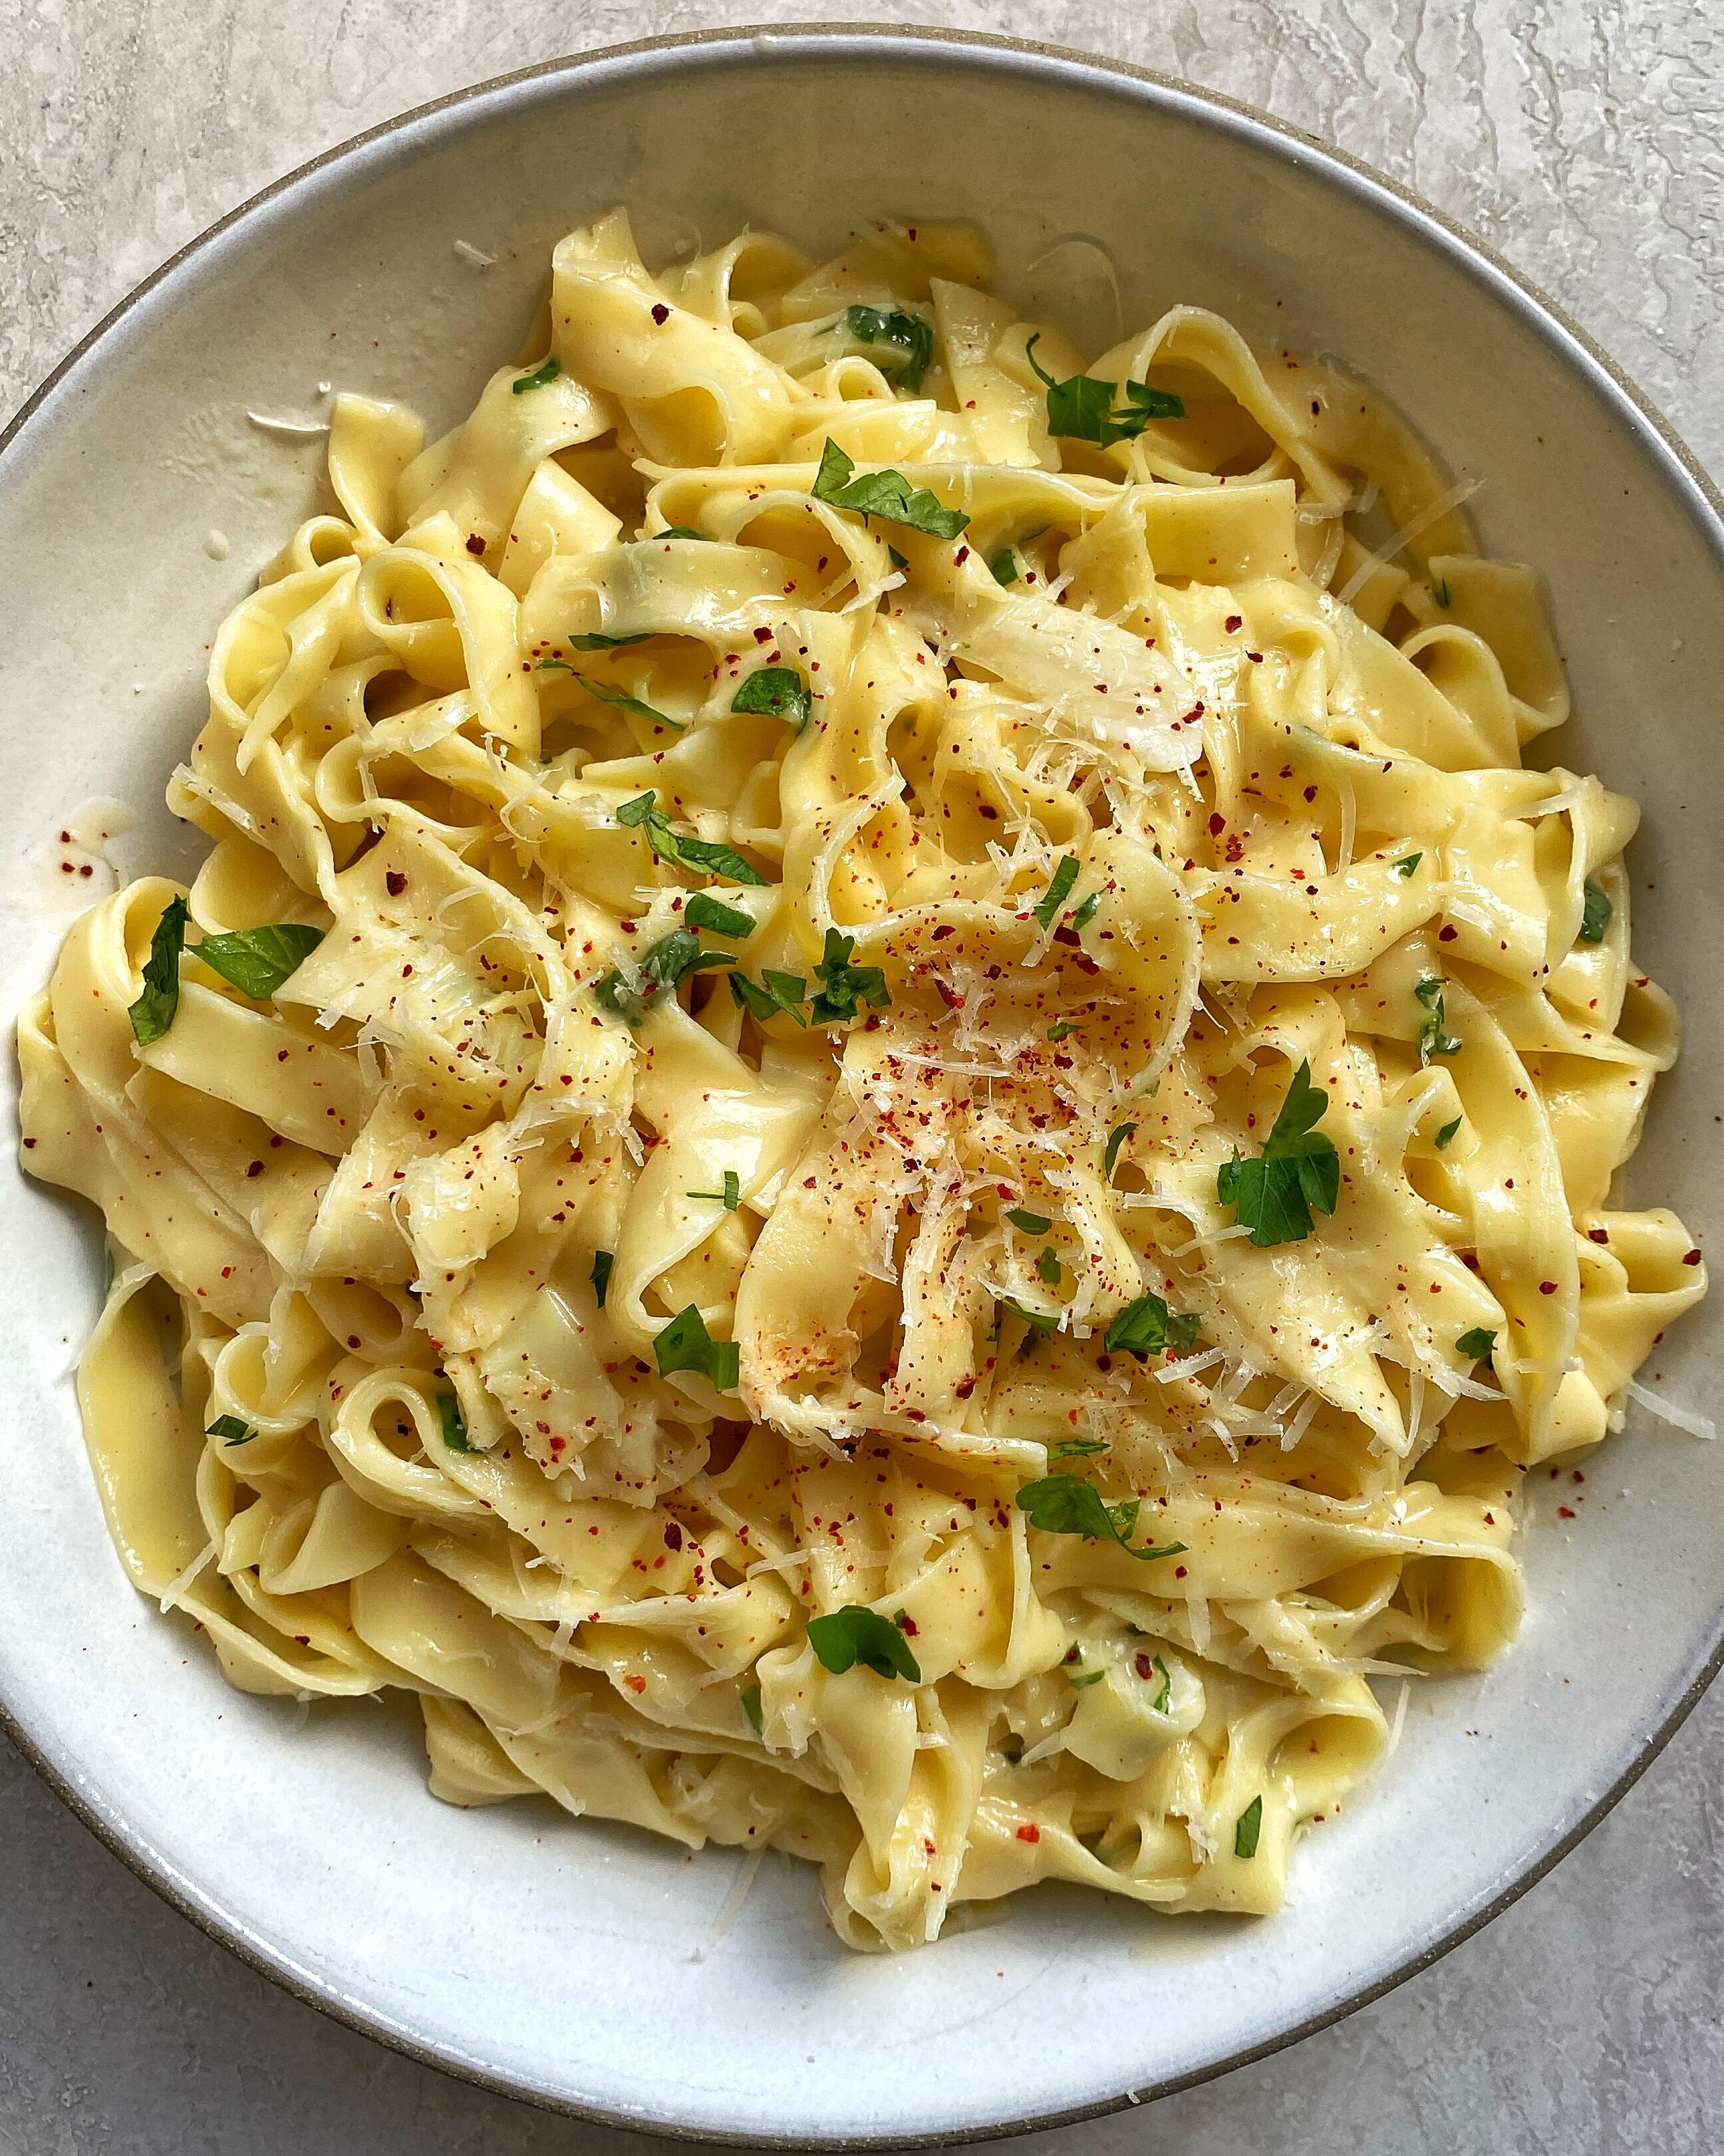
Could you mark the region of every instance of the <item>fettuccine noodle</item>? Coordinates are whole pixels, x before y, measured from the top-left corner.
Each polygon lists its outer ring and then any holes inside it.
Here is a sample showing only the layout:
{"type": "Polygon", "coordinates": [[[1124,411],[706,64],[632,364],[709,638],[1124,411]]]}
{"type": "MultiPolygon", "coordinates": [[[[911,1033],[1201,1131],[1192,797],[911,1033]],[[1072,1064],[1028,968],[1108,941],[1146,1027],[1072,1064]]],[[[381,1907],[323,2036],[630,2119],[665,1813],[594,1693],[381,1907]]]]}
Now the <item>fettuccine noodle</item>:
{"type": "Polygon", "coordinates": [[[1521,763],[1569,702],[1532,572],[1480,556],[1460,497],[1399,421],[1353,384],[1182,306],[1095,362],[986,292],[986,251],[966,228],[880,228],[822,265],[761,234],[653,275],[618,212],[565,239],[531,346],[434,444],[406,407],[342,397],[328,444],[332,509],[304,524],[218,634],[207,722],[169,797],[215,844],[190,890],[146,876],[85,913],[19,1026],[26,1166],[102,1209],[116,1270],[79,1380],[90,1451],[119,1552],[138,1588],[197,1620],[234,1685],[289,1696],[418,1692],[437,1795],[467,1805],[534,1793],[684,1842],[770,1846],[818,1863],[833,1925],[857,1948],[929,1941],[951,1908],[1060,1878],[1171,1911],[1275,1909],[1296,1835],[1340,1804],[1388,1742],[1371,1676],[1478,1669],[1516,1635],[1517,1484],[1619,1427],[1626,1383],[1705,1277],[1680,1220],[1612,1197],[1678,1031],[1670,1000],[1633,967],[1623,855],[1637,811],[1592,778],[1521,763]]]}

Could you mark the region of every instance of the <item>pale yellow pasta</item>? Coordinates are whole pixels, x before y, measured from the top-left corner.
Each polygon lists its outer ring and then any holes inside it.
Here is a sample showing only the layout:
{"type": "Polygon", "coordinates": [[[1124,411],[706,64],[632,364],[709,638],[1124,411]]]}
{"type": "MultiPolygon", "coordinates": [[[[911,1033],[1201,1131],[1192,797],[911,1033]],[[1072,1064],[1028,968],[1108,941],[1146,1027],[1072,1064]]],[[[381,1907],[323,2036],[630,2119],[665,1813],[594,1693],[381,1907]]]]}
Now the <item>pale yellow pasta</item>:
{"type": "Polygon", "coordinates": [[[1112,441],[1075,439],[1049,396],[1083,356],[986,291],[987,250],[963,228],[882,228],[822,265],[760,234],[654,275],[618,211],[561,244],[537,343],[436,444],[405,408],[343,398],[329,443],[331,495],[223,625],[210,657],[210,716],[169,796],[216,843],[190,891],[146,877],[90,911],[20,1022],[25,1165],[103,1210],[116,1271],[80,1378],[90,1452],[118,1548],[136,1586],[198,1621],[235,1685],[275,1694],[418,1692],[436,1795],[466,1805],[536,1794],[675,1839],[774,1847],[819,1864],[833,1925],[858,1948],[931,1940],[951,1907],[1060,1877],[1174,1911],[1275,1909],[1296,1836],[1346,1799],[1388,1741],[1370,1677],[1480,1667],[1516,1632],[1516,1493],[1522,1472],[1603,1439],[1654,1338],[1704,1291],[1703,1268],[1672,1213],[1622,1210],[1614,1190],[1677,1026],[1629,953],[1630,802],[1521,751],[1567,715],[1567,690],[1532,572],[1485,559],[1433,461],[1393,415],[1347,381],[1180,307],[1090,366],[1129,423],[1112,441]],[[1337,1187],[1272,1240],[1239,1188],[1308,1065],[1337,1187]],[[286,922],[310,931],[260,991],[198,943],[286,922]],[[896,517],[835,502],[829,448],[926,492],[896,517]],[[143,969],[190,901],[177,1000],[143,969]]]}

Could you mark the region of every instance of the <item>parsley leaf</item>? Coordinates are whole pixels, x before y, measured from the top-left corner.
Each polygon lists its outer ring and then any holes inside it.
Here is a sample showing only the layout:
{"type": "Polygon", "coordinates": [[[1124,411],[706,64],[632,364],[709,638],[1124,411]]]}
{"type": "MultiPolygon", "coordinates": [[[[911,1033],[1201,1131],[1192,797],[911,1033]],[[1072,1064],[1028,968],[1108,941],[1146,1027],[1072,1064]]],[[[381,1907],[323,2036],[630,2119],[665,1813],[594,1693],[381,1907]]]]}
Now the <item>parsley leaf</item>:
{"type": "Polygon", "coordinates": [[[1475,1360],[1493,1354],[1497,1337],[1496,1331],[1480,1327],[1473,1328],[1460,1336],[1455,1342],[1456,1351],[1475,1360]]]}
{"type": "Polygon", "coordinates": [[[1433,596],[1438,607],[1447,608],[1451,602],[1451,595],[1446,579],[1439,578],[1432,587],[1433,596]]]}
{"type": "Polygon", "coordinates": [[[1077,1022],[1067,1019],[1062,1019],[1054,1022],[1047,1028],[1045,1037],[1049,1043],[1057,1043],[1079,1029],[1077,1022]]]}
{"type": "Polygon", "coordinates": [[[1332,1215],[1338,1199],[1340,1163],[1333,1142],[1312,1132],[1329,1105],[1326,1092],[1312,1085],[1308,1059],[1296,1071],[1260,1158],[1243,1160],[1237,1153],[1218,1173],[1217,1192],[1220,1203],[1236,1205],[1239,1221],[1250,1229],[1252,1245],[1262,1248],[1301,1239],[1313,1232],[1312,1209],[1332,1215]]]}
{"type": "Polygon", "coordinates": [[[288,922],[206,937],[193,949],[193,955],[253,999],[269,1000],[323,940],[325,931],[304,924],[288,922]]]}
{"type": "Polygon", "coordinates": [[[825,443],[818,471],[812,492],[815,499],[870,516],[875,516],[946,539],[955,538],[967,527],[969,519],[965,514],[944,509],[931,490],[912,486],[901,473],[889,469],[854,478],[854,461],[829,438],[825,443]]]}
{"type": "Polygon", "coordinates": [[[989,570],[997,583],[1008,588],[1018,580],[1021,573],[1013,548],[1007,547],[996,555],[988,564],[989,570]]]}
{"type": "Polygon", "coordinates": [[[605,1305],[608,1286],[614,1264],[614,1253],[601,1250],[595,1251],[592,1270],[589,1277],[595,1291],[598,1307],[603,1309],[605,1305]]]}
{"type": "Polygon", "coordinates": [[[740,1352],[736,1342],[713,1342],[697,1305],[691,1303],[671,1318],[655,1337],[654,1343],[660,1377],[686,1369],[703,1372],[719,1391],[733,1390],[738,1384],[740,1352]]]}
{"type": "Polygon", "coordinates": [[[1068,1681],[1074,1689],[1088,1688],[1103,1681],[1106,1674],[1105,1669],[1070,1675],[1068,1681]]]}
{"type": "Polygon", "coordinates": [[[1614,908],[1611,900],[1600,885],[1588,877],[1583,885],[1584,908],[1579,937],[1582,942],[1593,945],[1600,943],[1613,916],[1614,908]]]}
{"type": "Polygon", "coordinates": [[[649,542],[654,542],[677,539],[706,542],[708,536],[692,527],[679,525],[666,527],[661,531],[644,536],[649,542]]]}
{"type": "Polygon", "coordinates": [[[648,631],[620,636],[613,636],[599,633],[585,633],[572,635],[567,639],[573,650],[588,652],[619,649],[649,640],[658,632],[648,631]]]}
{"type": "Polygon", "coordinates": [[[467,1428],[457,1397],[452,1393],[439,1395],[438,1404],[443,1441],[449,1450],[460,1453],[471,1453],[475,1449],[469,1441],[467,1428]]]}
{"type": "Polygon", "coordinates": [[[1394,870],[1405,880],[1411,880],[1423,858],[1422,852],[1416,851],[1398,860],[1393,864],[1394,870]]]}
{"type": "Polygon", "coordinates": [[[1090,924],[1098,912],[1103,893],[1099,890],[1091,893],[1078,907],[1072,916],[1072,927],[1080,932],[1090,924]]]}
{"type": "Polygon", "coordinates": [[[686,730],[685,723],[675,720],[642,701],[611,685],[599,681],[593,677],[576,672],[573,677],[593,697],[604,704],[628,711],[652,722],[680,732],[686,730]]]}
{"type": "Polygon", "coordinates": [[[134,1036],[140,1045],[148,1045],[164,1036],[172,1026],[177,1011],[179,992],[179,964],[188,917],[187,902],[177,895],[163,911],[152,937],[150,954],[143,968],[143,988],[128,1010],[134,1036]]]}
{"type": "Polygon", "coordinates": [[[756,924],[752,916],[744,910],[729,906],[706,891],[693,893],[685,906],[684,918],[687,927],[695,930],[706,930],[735,939],[745,938],[752,933],[756,924]]]}
{"type": "Polygon", "coordinates": [[[227,1445],[235,1445],[249,1441],[257,1435],[256,1430],[235,1416],[223,1414],[207,1429],[206,1435],[220,1438],[227,1445]]]}
{"type": "Polygon", "coordinates": [[[720,1191],[689,1191],[684,1194],[691,1199],[710,1199],[721,1204],[726,1212],[737,1210],[740,1199],[740,1178],[736,1171],[725,1171],[723,1179],[723,1188],[720,1191]]]}
{"type": "Polygon", "coordinates": [[[1439,1150],[1446,1148],[1460,1129],[1463,1117],[1458,1116],[1436,1132],[1434,1142],[1436,1148],[1439,1150]]]}
{"type": "Polygon", "coordinates": [[[1128,1539],[1136,1522],[1141,1501],[1132,1499],[1109,1505],[1091,1484],[1070,1475],[1056,1474],[1022,1486],[1016,1494],[1015,1503],[1027,1516],[1030,1525],[1050,1532],[1080,1535],[1090,1539],[1111,1539],[1136,1558],[1146,1561],[1180,1553],[1186,1547],[1178,1542],[1158,1547],[1132,1547],[1128,1539]]]}
{"type": "Polygon", "coordinates": [[[1015,1315],[1038,1332],[1050,1333],[1057,1330],[1060,1322],[1059,1315],[1035,1309],[1008,1297],[1002,1296],[997,1298],[1001,1306],[1015,1315]]]}
{"type": "Polygon", "coordinates": [[[1103,1340],[1106,1353],[1128,1352],[1140,1356],[1189,1348],[1199,1337],[1203,1322],[1200,1314],[1173,1312],[1161,1296],[1149,1291],[1127,1305],[1111,1322],[1103,1340]]]}
{"type": "Polygon", "coordinates": [[[1434,977],[1416,983],[1414,994],[1426,1013],[1421,1020],[1418,1034],[1421,1065],[1428,1065],[1434,1055],[1451,1055],[1460,1052],[1463,1045],[1459,1039],[1447,1034],[1444,1003],[1445,980],[1434,977]]]}
{"type": "Polygon", "coordinates": [[[1051,928],[1062,912],[1079,875],[1080,865],[1075,857],[1066,855],[1057,864],[1046,893],[1034,909],[1034,916],[1044,931],[1051,928]]]}
{"type": "Polygon", "coordinates": [[[1237,1857],[1248,1860],[1255,1858],[1259,1843],[1262,1820],[1263,1801],[1260,1793],[1239,1816],[1236,1825],[1234,1840],[1234,1853],[1237,1857]]]}
{"type": "Polygon", "coordinates": [[[1008,1210],[1004,1217],[1025,1233],[1033,1235],[1040,1235],[1048,1233],[1052,1224],[1051,1219],[1020,1208],[1008,1210]]]}
{"type": "Polygon", "coordinates": [[[756,713],[784,719],[799,733],[808,723],[813,711],[810,691],[800,675],[791,668],[768,666],[754,670],[741,685],[730,707],[732,713],[756,713]]]}
{"type": "Polygon", "coordinates": [[[639,985],[631,986],[618,970],[613,968],[597,983],[594,993],[601,1005],[633,1026],[639,1024],[649,1009],[689,973],[700,969],[731,966],[729,954],[702,950],[695,936],[680,927],[654,943],[639,959],[639,985]]]}
{"type": "Polygon", "coordinates": [[[740,1694],[740,1704],[745,1718],[757,1738],[763,1734],[763,1722],[761,1686],[757,1682],[744,1688],[740,1694]]]}
{"type": "Polygon", "coordinates": [[[547,385],[559,376],[562,371],[559,361],[554,356],[546,358],[539,367],[528,373],[516,378],[511,384],[511,393],[519,395],[547,385]]]}
{"type": "Polygon", "coordinates": [[[900,355],[895,362],[902,371],[903,386],[913,396],[919,393],[934,352],[933,326],[922,318],[902,311],[885,311],[859,304],[848,308],[841,320],[850,334],[864,342],[885,344],[900,355]]]}
{"type": "Polygon", "coordinates": [[[1118,385],[1083,374],[1060,382],[1040,367],[1033,356],[1040,333],[1030,338],[1024,354],[1031,367],[1045,387],[1049,432],[1056,437],[1090,440],[1103,449],[1140,435],[1152,419],[1185,418],[1184,402],[1176,395],[1130,380],[1118,385]],[[1126,399],[1122,406],[1113,403],[1116,393],[1126,399]]]}
{"type": "Polygon", "coordinates": [[[816,963],[815,973],[824,985],[812,998],[812,1014],[815,1024],[826,1024],[856,1017],[858,998],[876,1009],[885,1007],[891,1002],[884,973],[877,967],[852,965],[855,939],[832,927],[826,931],[823,957],[816,963]]]}
{"type": "Polygon", "coordinates": [[[673,829],[670,819],[656,807],[654,793],[650,791],[620,805],[615,812],[619,824],[642,829],[654,857],[670,865],[695,868],[746,885],[765,887],[767,880],[738,851],[726,844],[682,836],[673,829]]]}
{"type": "Polygon", "coordinates": [[[1128,1122],[1117,1126],[1109,1133],[1104,1155],[1104,1181],[1111,1181],[1119,1152],[1125,1142],[1139,1128],[1136,1122],[1128,1122]]]}
{"type": "Polygon", "coordinates": [[[1158,1652],[1153,1658],[1153,1666],[1161,1676],[1161,1685],[1156,1697],[1151,1703],[1152,1711],[1165,1715],[1169,1710],[1171,1694],[1171,1676],[1162,1656],[1158,1652]]]}
{"type": "Polygon", "coordinates": [[[1036,1268],[1039,1277],[1046,1284],[1056,1286],[1061,1276],[1061,1267],[1055,1252],[1050,1248],[1044,1248],[1039,1256],[1036,1268]]]}
{"type": "Polygon", "coordinates": [[[747,1010],[762,1024],[779,1014],[791,1017],[798,1025],[806,1027],[808,1021],[800,1007],[807,998],[804,978],[771,969],[762,969],[762,985],[757,985],[739,970],[732,971],[728,977],[731,995],[738,1008],[747,1010]]]}
{"type": "Polygon", "coordinates": [[[900,1626],[863,1604],[850,1604],[830,1614],[809,1619],[806,1628],[808,1641],[820,1663],[831,1674],[843,1674],[859,1663],[885,1679],[900,1677],[914,1684],[921,1681],[921,1668],[900,1626]]]}

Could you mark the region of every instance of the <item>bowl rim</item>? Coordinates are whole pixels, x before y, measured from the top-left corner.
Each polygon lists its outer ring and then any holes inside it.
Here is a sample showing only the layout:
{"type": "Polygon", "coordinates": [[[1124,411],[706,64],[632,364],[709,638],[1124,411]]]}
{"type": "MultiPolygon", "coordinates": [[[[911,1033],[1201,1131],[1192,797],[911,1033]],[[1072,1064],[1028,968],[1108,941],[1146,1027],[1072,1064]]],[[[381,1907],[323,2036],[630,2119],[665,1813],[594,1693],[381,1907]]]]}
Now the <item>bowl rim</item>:
{"type": "MultiPolygon", "coordinates": [[[[26,398],[0,432],[0,461],[78,364],[177,271],[264,208],[372,146],[428,121],[523,87],[631,61],[681,54],[695,64],[734,64],[751,50],[762,59],[850,44],[884,53],[895,47],[924,65],[943,57],[961,66],[1083,79],[1148,94],[1144,103],[1178,113],[1309,167],[1439,249],[1536,332],[1552,354],[1617,409],[1660,459],[1690,521],[1724,567],[1724,494],[1651,399],[1563,307],[1491,245],[1419,194],[1357,157],[1247,102],[1153,69],[1062,45],[994,33],[891,23],[813,22],[736,26],[670,33],[576,52],[493,76],[406,110],[326,149],[263,187],[176,250],[99,319],[26,398]]],[[[231,1916],[194,1898],[122,1818],[60,1771],[0,1697],[0,1730],[72,1814],[169,1907],[243,1963],[321,2015],[405,2056],[500,2096],[603,2126],[690,2142],[751,2148],[848,2151],[952,2148],[1075,2125],[1178,2093],[1270,2056],[1344,2020],[1439,1961],[1541,1882],[1611,1811],[1664,1750],[1724,1666],[1722,1632],[1690,1684],[1586,1813],[1485,1903],[1389,1970],[1282,2031],[1201,2067],[1060,2111],[917,2134],[751,2134],[662,2120],[549,2093],[445,2054],[374,2017],[348,1997],[322,1990],[231,1916]]]]}

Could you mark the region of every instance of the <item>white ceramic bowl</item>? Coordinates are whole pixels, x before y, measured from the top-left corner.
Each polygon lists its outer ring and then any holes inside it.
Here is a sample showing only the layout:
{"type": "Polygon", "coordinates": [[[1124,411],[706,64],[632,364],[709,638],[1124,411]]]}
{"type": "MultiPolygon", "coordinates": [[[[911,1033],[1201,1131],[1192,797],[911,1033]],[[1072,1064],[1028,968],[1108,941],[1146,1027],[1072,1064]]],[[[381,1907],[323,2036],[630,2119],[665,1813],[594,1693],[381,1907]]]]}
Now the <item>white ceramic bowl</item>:
{"type": "MultiPolygon", "coordinates": [[[[1724,1034],[1716,830],[1724,810],[1713,639],[1724,605],[1719,505],[1633,390],[1512,275],[1425,208],[1271,122],[1138,72],[1006,41],[850,29],[664,41],[535,71],[434,105],[349,145],[262,195],[170,264],[82,345],[18,418],[0,454],[0,834],[8,871],[0,1016],[44,978],[71,909],[54,839],[79,803],[114,793],[138,812],[125,869],[188,859],[161,786],[200,722],[204,641],[310,500],[321,446],[260,431],[244,415],[316,413],[321,382],[411,398],[446,424],[520,336],[557,236],[616,200],[629,203],[649,257],[755,221],[824,249],[873,213],[976,218],[992,231],[1008,292],[1041,295],[1092,350],[1112,340],[1111,301],[1092,249],[1030,266],[1054,240],[1083,235],[1112,255],[1127,323],[1178,298],[1221,308],[1254,339],[1332,356],[1394,398],[1453,466],[1487,481],[1475,506],[1488,548],[1543,567],[1580,713],[1560,752],[1644,803],[1634,865],[1638,951],[1686,1006],[1688,1054],[1660,1091],[1631,1188],[1679,1204],[1696,1231],[1718,1215],[1723,1154],[1711,1107],[1724,1034]],[[499,258],[478,270],[455,240],[499,258]]],[[[367,1702],[300,1711],[228,1691],[204,1645],[131,1593],[111,1552],[81,1447],[68,1373],[97,1306],[102,1259],[90,1218],[0,1168],[8,1501],[0,1510],[0,1693],[11,1732],[84,1818],[187,1914],[303,1996],[390,2042],[497,2087],[586,2114],[718,2138],[851,2145],[963,2138],[1090,2113],[1212,2074],[1335,2017],[1421,1966],[1513,1897],[1587,1830],[1663,1742],[1720,1661],[1724,1479],[1714,1451],[1639,1418],[1596,1460],[1572,1525],[1542,1477],[1527,1507],[1531,1613],[1520,1643],[1487,1676],[1421,1688],[1398,1753],[1348,1815],[1306,1840],[1278,1918],[1171,1922],[1060,1889],[906,1959],[853,1958],[823,1928],[812,1875],[772,1859],[728,1933],[711,1942],[738,1859],[683,1853],[536,1804],[460,1814],[428,1797],[413,1718],[367,1702]]],[[[1655,1363],[1671,1394],[1704,1404],[1720,1327],[1704,1308],[1655,1363]]]]}

